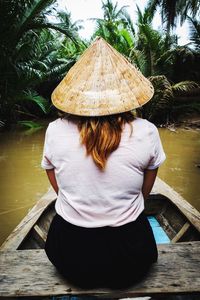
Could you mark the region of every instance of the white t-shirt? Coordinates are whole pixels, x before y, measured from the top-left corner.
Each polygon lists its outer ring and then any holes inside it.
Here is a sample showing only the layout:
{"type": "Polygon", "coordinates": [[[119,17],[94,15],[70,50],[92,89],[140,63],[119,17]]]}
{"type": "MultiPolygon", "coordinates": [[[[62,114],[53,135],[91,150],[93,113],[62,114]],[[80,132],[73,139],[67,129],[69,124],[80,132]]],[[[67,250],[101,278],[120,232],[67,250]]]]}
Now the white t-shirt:
{"type": "Polygon", "coordinates": [[[134,221],[144,209],[144,201],[142,193],[143,175],[145,169],[154,169],[159,167],[166,157],[162,147],[158,131],[155,125],[144,119],[136,118],[133,122],[133,132],[131,136],[130,124],[126,124],[122,134],[119,146],[108,158],[105,171],[102,171],[95,165],[91,156],[86,156],[86,147],[80,144],[79,133],[77,126],[68,120],[60,118],[49,124],[46,133],[43,157],[41,165],[45,169],[50,169],[55,168],[55,173],[59,189],[58,197],[56,203],[56,212],[66,220],[72,224],[83,227],[121,226],[122,225],[134,221]]]}

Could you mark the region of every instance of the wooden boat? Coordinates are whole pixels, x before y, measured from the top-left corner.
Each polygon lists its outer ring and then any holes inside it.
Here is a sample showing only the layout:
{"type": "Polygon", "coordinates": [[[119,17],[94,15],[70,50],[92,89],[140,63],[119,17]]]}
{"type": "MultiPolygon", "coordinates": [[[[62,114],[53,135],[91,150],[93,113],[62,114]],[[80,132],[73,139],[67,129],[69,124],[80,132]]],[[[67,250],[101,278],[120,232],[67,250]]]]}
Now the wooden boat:
{"type": "MultiPolygon", "coordinates": [[[[200,213],[193,207],[180,195],[164,182],[157,177],[152,193],[146,203],[145,213],[149,216],[154,216],[170,240],[169,245],[158,245],[159,253],[159,261],[152,270],[150,276],[142,283],[120,294],[121,298],[128,297],[151,295],[167,295],[165,299],[170,299],[169,294],[197,293],[200,297],[200,278],[199,274],[200,264],[200,213]],[[184,269],[180,275],[180,268],[184,269]]],[[[84,291],[67,283],[60,276],[49,262],[43,250],[48,230],[52,219],[55,214],[55,204],[56,196],[51,188],[36,204],[5,241],[1,247],[0,266],[4,271],[2,277],[0,273],[0,297],[13,297],[22,296],[26,298],[35,296],[44,298],[48,295],[73,295],[106,296],[108,298],[119,298],[119,291],[116,297],[116,292],[103,289],[84,291]],[[32,282],[34,282],[34,286],[32,289],[32,282]],[[15,271],[13,274],[13,267],[15,271]]]]}
{"type": "MultiPolygon", "coordinates": [[[[157,178],[152,192],[149,198],[146,202],[146,207],[145,211],[148,216],[154,216],[162,227],[172,243],[181,242],[196,241],[200,241],[200,213],[168,185],[160,179],[157,178]]],[[[25,249],[34,249],[43,248],[49,227],[55,212],[54,206],[56,197],[55,193],[51,189],[33,208],[6,240],[1,247],[1,250],[14,249],[22,250],[25,249]]]]}

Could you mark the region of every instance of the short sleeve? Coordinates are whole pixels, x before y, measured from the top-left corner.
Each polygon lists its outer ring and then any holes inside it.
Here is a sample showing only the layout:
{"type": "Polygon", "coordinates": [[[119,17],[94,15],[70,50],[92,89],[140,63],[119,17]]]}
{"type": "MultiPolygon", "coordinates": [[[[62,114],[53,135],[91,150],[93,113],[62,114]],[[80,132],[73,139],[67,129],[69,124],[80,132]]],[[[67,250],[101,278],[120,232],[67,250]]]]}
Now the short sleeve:
{"type": "Polygon", "coordinates": [[[44,169],[53,169],[54,167],[54,166],[51,161],[51,150],[49,140],[49,135],[50,127],[49,125],[46,131],[44,145],[43,154],[41,163],[41,167],[44,169]]]}
{"type": "Polygon", "coordinates": [[[166,157],[159,134],[158,130],[155,125],[151,124],[150,132],[151,150],[151,156],[147,169],[152,170],[157,168],[165,161],[166,157]]]}

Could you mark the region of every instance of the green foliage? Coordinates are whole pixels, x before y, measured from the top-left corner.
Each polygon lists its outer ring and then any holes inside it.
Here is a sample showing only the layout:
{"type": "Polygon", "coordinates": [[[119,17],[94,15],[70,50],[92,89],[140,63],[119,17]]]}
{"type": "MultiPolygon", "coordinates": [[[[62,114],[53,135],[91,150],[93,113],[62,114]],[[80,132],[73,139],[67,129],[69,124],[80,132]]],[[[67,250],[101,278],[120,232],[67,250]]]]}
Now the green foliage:
{"type": "Polygon", "coordinates": [[[93,40],[97,35],[102,37],[115,48],[126,56],[128,57],[131,49],[133,47],[134,41],[133,37],[135,33],[135,30],[133,24],[125,6],[118,8],[118,3],[114,4],[110,0],[106,0],[106,2],[102,2],[102,6],[104,17],[103,19],[91,19],[96,22],[96,29],[92,37],[93,40]]]}
{"type": "Polygon", "coordinates": [[[163,0],[149,0],[147,6],[147,8],[153,17],[158,7],[159,7],[161,12],[162,22],[167,25],[166,26],[167,32],[169,33],[171,28],[173,29],[176,25],[178,20],[180,19],[181,26],[186,19],[188,14],[190,14],[193,18],[198,15],[199,15],[200,9],[200,0],[167,0],[169,1],[163,0]]]}
{"type": "Polygon", "coordinates": [[[46,99],[41,96],[40,96],[33,91],[29,91],[31,90],[24,92],[24,95],[21,97],[19,101],[23,104],[22,102],[27,101],[25,102],[31,101],[37,104],[40,108],[45,114],[48,113],[50,107],[49,103],[46,99]]]}
{"type": "Polygon", "coordinates": [[[18,123],[20,126],[21,127],[25,129],[25,135],[30,135],[34,133],[43,128],[43,124],[42,126],[40,123],[33,121],[18,121],[18,123]]]}
{"type": "Polygon", "coordinates": [[[177,40],[176,36],[163,33],[153,29],[152,22],[152,17],[149,10],[145,9],[143,14],[137,6],[137,11],[138,17],[137,24],[138,28],[136,46],[137,51],[141,51],[143,58],[143,66],[142,70],[144,75],[146,76],[161,75],[159,74],[168,75],[164,72],[161,72],[161,68],[167,70],[170,68],[165,68],[168,61],[169,63],[171,52],[170,54],[171,49],[175,48],[177,45],[177,40]]]}
{"type": "Polygon", "coordinates": [[[143,117],[153,122],[160,123],[164,123],[168,122],[170,113],[173,103],[173,92],[172,87],[170,83],[165,76],[153,76],[148,79],[152,82],[155,91],[152,100],[143,106],[142,111],[143,117]]]}
{"type": "Polygon", "coordinates": [[[38,129],[42,128],[42,125],[36,122],[32,121],[18,121],[18,124],[21,126],[25,128],[32,129],[38,129]]]}
{"type": "Polygon", "coordinates": [[[188,46],[178,46],[169,51],[169,60],[160,60],[159,64],[160,72],[161,72],[167,76],[170,80],[174,82],[185,81],[189,80],[190,81],[200,81],[200,53],[199,53],[193,49],[192,49],[188,46]]]}
{"type": "Polygon", "coordinates": [[[199,88],[200,87],[198,83],[191,81],[185,81],[177,83],[172,86],[173,93],[176,95],[180,93],[181,91],[181,93],[185,93],[191,91],[196,88],[199,88]]]}
{"type": "Polygon", "coordinates": [[[181,93],[182,96],[195,88],[199,88],[199,85],[195,82],[189,81],[185,81],[172,85],[170,83],[165,76],[153,76],[148,78],[152,83],[154,87],[155,92],[153,97],[150,102],[144,105],[141,110],[143,117],[149,120],[158,124],[165,124],[171,121],[175,117],[184,112],[185,113],[192,112],[197,111],[195,112],[200,112],[200,103],[190,103],[184,104],[179,102],[178,105],[175,101],[175,97],[181,93]]]}
{"type": "Polygon", "coordinates": [[[196,19],[192,18],[188,16],[187,15],[188,22],[189,20],[190,30],[190,39],[192,42],[194,46],[197,51],[200,51],[200,21],[196,19]]]}
{"type": "Polygon", "coordinates": [[[11,1],[2,0],[0,4],[1,27],[0,34],[1,43],[0,48],[0,54],[1,58],[0,67],[0,121],[8,124],[17,121],[18,117],[17,110],[21,113],[28,113],[27,110],[28,105],[25,103],[31,101],[37,105],[44,114],[48,112],[48,106],[47,101],[40,95],[38,95],[37,90],[40,85],[46,82],[54,84],[60,80],[74,63],[77,57],[85,47],[83,42],[81,42],[77,32],[80,27],[78,22],[72,23],[70,14],[66,12],[58,12],[55,14],[54,6],[55,0],[32,0],[26,1],[22,0],[18,1],[11,0],[11,1]],[[53,14],[57,19],[56,23],[50,22],[48,16],[53,14]],[[64,57],[66,45],[69,44],[69,48],[73,49],[73,53],[68,52],[64,57]]]}
{"type": "MultiPolygon", "coordinates": [[[[195,109],[199,112],[199,105],[195,103],[176,103],[176,97],[199,90],[200,74],[200,26],[197,18],[200,5],[200,0],[181,0],[171,1],[157,0],[149,1],[143,13],[137,6],[137,19],[134,23],[127,11],[126,6],[120,7],[115,0],[102,0],[103,19],[95,19],[96,29],[92,37],[91,42],[97,35],[101,36],[126,57],[132,63],[138,67],[145,76],[149,76],[155,88],[154,98],[142,108],[143,116],[154,122],[165,123],[185,110],[189,112],[195,109]],[[185,46],[178,46],[178,39],[176,35],[171,34],[171,28],[175,27],[179,18],[182,23],[187,18],[190,25],[190,44],[185,46]],[[154,30],[152,23],[155,12],[159,6],[164,24],[163,30],[154,30]]],[[[1,20],[0,37],[1,41],[0,50],[0,127],[27,118],[20,124],[34,130],[38,129],[36,123],[29,121],[52,113],[50,98],[51,92],[72,66],[90,43],[79,39],[78,30],[82,28],[82,21],[72,22],[70,13],[66,11],[56,11],[57,0],[9,0],[1,0],[0,5],[0,16],[1,20]]]]}

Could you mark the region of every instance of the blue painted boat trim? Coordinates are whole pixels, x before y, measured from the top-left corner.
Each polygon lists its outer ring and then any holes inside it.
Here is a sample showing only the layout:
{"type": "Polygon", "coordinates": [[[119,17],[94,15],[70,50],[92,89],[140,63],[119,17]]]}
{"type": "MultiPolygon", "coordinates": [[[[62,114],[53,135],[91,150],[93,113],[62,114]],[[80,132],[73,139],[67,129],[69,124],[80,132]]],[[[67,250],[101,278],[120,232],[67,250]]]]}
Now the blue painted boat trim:
{"type": "Polygon", "coordinates": [[[169,238],[163,229],[160,225],[158,221],[157,221],[155,217],[151,216],[148,216],[148,220],[152,228],[153,232],[156,242],[156,244],[166,244],[170,243],[170,239],[169,238]]]}

